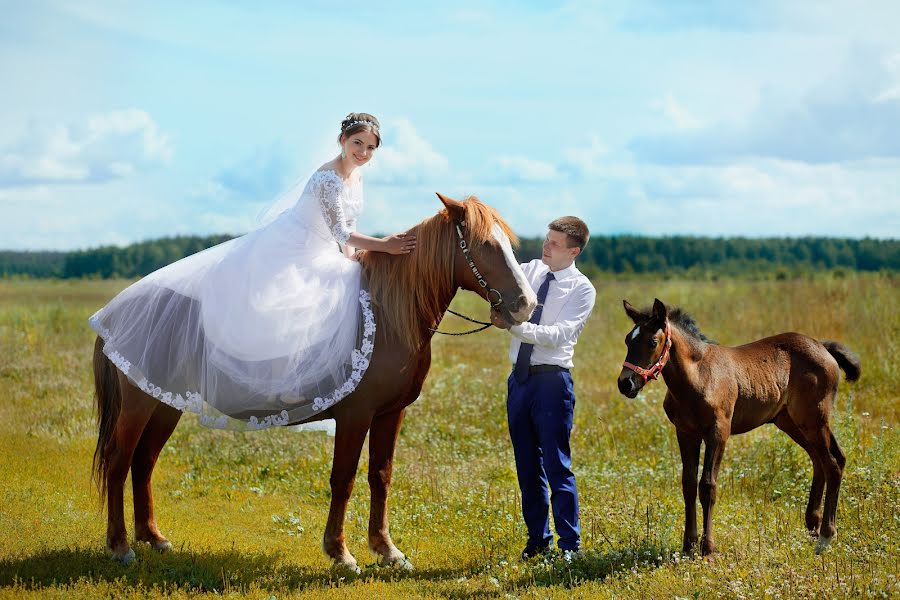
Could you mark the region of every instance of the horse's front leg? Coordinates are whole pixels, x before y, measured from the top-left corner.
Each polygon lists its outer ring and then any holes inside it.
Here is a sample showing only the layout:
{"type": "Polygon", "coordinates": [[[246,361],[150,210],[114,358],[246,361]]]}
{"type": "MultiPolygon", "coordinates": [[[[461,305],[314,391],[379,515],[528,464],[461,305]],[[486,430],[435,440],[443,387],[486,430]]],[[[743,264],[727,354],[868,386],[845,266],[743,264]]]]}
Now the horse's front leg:
{"type": "Polygon", "coordinates": [[[336,419],[336,430],[332,473],[330,478],[331,494],[332,494],[329,513],[323,539],[323,549],[327,555],[333,559],[335,568],[351,574],[358,574],[360,570],[356,560],[346,547],[344,527],[347,505],[352,492],[362,446],[371,421],[370,414],[365,417],[337,414],[336,419]]]}
{"type": "Polygon", "coordinates": [[[697,515],[696,504],[698,488],[697,472],[698,472],[701,437],[686,433],[680,430],[676,430],[682,462],[682,489],[685,507],[685,526],[683,540],[683,553],[690,554],[695,550],[698,540],[697,515]]]}
{"type": "Polygon", "coordinates": [[[703,535],[701,539],[700,549],[703,556],[713,554],[716,550],[713,533],[712,520],[713,509],[717,498],[717,479],[721,460],[730,431],[730,423],[717,423],[716,427],[704,438],[705,447],[703,473],[699,485],[699,492],[700,500],[703,511],[703,535]]]}
{"type": "Polygon", "coordinates": [[[403,409],[379,416],[373,420],[370,432],[370,459],[368,477],[371,493],[370,517],[368,530],[369,546],[372,551],[381,556],[380,564],[384,566],[399,566],[407,570],[412,569],[412,565],[405,555],[396,548],[389,534],[389,522],[387,510],[387,499],[391,481],[393,457],[397,439],[404,413],[403,409]]]}

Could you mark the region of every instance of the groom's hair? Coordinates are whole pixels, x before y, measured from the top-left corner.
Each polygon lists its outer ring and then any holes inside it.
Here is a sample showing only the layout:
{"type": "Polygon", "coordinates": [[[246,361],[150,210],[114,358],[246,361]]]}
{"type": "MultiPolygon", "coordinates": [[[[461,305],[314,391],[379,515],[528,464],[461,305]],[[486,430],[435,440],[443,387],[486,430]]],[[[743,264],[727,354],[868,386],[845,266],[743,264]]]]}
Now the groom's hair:
{"type": "Polygon", "coordinates": [[[587,225],[579,218],[572,216],[565,216],[554,220],[548,226],[549,230],[557,231],[566,234],[567,238],[567,246],[570,248],[577,247],[582,251],[589,240],[589,231],[587,225]]]}

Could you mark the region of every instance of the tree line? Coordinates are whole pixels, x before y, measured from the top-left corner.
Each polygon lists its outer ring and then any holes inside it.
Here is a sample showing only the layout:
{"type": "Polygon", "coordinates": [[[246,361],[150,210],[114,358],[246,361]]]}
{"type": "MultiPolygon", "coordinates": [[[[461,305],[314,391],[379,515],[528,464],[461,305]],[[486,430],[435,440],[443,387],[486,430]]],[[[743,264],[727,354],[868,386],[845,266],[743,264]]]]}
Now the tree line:
{"type": "MultiPolygon", "coordinates": [[[[713,238],[686,236],[652,237],[622,235],[592,237],[579,262],[579,267],[586,273],[693,275],[735,275],[766,272],[798,273],[813,270],[837,269],[867,271],[900,271],[900,240],[854,239],[819,237],[787,238],[713,238]]],[[[231,239],[229,235],[169,237],[132,244],[126,247],[108,246],[69,252],[38,252],[0,251],[0,277],[13,276],[63,278],[138,278],[182,258],[231,239]]],[[[517,254],[523,262],[540,257],[542,238],[522,238],[517,254]]]]}

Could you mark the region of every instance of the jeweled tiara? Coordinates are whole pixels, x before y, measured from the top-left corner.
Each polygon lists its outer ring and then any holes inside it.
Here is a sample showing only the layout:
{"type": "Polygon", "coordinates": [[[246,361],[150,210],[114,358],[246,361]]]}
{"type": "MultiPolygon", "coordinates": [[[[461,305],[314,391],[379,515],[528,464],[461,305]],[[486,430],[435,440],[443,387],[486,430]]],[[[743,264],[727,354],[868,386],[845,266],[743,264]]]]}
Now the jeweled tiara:
{"type": "Polygon", "coordinates": [[[342,129],[346,130],[357,125],[364,125],[362,124],[368,125],[374,128],[374,129],[378,129],[378,125],[368,120],[352,120],[342,129]]]}

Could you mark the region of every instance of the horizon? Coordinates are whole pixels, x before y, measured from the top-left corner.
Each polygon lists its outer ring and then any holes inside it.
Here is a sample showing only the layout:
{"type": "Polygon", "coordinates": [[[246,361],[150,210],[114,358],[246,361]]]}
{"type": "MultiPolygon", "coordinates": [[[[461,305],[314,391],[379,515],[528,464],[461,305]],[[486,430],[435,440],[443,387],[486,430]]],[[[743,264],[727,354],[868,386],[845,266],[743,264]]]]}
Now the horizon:
{"type": "Polygon", "coordinates": [[[895,241],[900,231],[900,46],[896,33],[900,4],[873,1],[863,11],[853,2],[736,5],[718,0],[687,6],[655,1],[464,2],[445,7],[345,2],[339,12],[325,2],[258,8],[207,1],[184,6],[172,2],[118,5],[48,1],[6,5],[0,28],[0,75],[7,84],[0,128],[0,251],[63,252],[184,235],[206,236],[253,229],[260,211],[292,183],[335,155],[338,123],[348,111],[368,111],[382,120],[384,142],[365,171],[366,206],[358,230],[369,234],[399,231],[438,211],[434,190],[458,198],[473,194],[497,208],[522,238],[543,237],[546,223],[565,213],[586,220],[594,237],[615,235],[758,239],[820,237],[895,241]]]}
{"type": "MultiPolygon", "coordinates": [[[[590,239],[595,240],[599,238],[633,238],[657,240],[679,238],[686,238],[702,240],[721,241],[743,240],[752,241],[783,241],[812,240],[816,239],[840,241],[873,241],[883,243],[900,243],[900,237],[889,238],[882,238],[870,236],[856,237],[844,237],[821,235],[781,236],[708,236],[688,234],[637,234],[631,233],[595,234],[591,233],[590,239]]],[[[59,250],[42,248],[30,249],[0,248],[0,253],[57,253],[61,254],[93,251],[102,248],[110,247],[120,249],[135,245],[149,244],[169,239],[190,238],[225,237],[233,239],[245,235],[223,232],[206,234],[178,234],[152,238],[140,239],[122,244],[108,244],[59,250]]],[[[542,239],[543,236],[518,236],[520,240],[533,241],[542,239]]],[[[380,231],[374,235],[383,235],[380,231]]]]}

